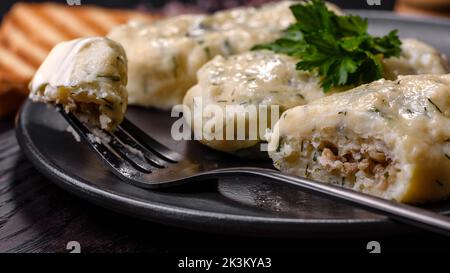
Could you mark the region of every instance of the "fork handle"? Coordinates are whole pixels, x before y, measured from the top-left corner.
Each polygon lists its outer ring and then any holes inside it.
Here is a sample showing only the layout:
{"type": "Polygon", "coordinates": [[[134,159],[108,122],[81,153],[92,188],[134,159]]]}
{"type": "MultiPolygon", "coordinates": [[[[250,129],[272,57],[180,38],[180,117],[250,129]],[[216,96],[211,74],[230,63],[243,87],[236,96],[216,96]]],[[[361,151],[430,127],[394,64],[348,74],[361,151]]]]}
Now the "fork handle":
{"type": "Polygon", "coordinates": [[[279,171],[260,168],[247,167],[249,168],[230,168],[218,170],[221,174],[233,174],[240,173],[266,177],[289,184],[311,193],[321,195],[325,197],[340,201],[374,212],[384,215],[396,221],[400,222],[426,230],[450,236],[450,217],[445,216],[428,210],[400,203],[387,200],[361,193],[353,190],[324,183],[316,182],[312,180],[304,178],[281,173],[279,171]]]}

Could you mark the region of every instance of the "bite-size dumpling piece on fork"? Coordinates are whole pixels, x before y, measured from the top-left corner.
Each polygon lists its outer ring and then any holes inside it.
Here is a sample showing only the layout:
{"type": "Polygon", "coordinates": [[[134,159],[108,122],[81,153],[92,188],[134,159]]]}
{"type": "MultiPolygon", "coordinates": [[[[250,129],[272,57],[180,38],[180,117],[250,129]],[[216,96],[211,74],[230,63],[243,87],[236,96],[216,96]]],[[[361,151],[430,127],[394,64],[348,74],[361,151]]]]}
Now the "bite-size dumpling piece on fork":
{"type": "Polygon", "coordinates": [[[322,182],[332,183],[377,196],[402,202],[417,203],[439,200],[450,196],[450,74],[437,75],[401,76],[397,81],[379,80],[343,93],[337,94],[319,99],[307,105],[295,107],[286,111],[275,126],[269,142],[269,154],[277,168],[283,172],[310,178],[322,182]]]}
{"type": "Polygon", "coordinates": [[[30,90],[30,98],[35,101],[56,104],[63,106],[66,112],[72,112],[82,121],[109,131],[113,130],[122,122],[127,106],[127,93],[126,89],[127,79],[127,59],[123,47],[116,42],[104,37],[90,37],[77,39],[60,43],[53,48],[34,76],[29,86],[30,90]]]}

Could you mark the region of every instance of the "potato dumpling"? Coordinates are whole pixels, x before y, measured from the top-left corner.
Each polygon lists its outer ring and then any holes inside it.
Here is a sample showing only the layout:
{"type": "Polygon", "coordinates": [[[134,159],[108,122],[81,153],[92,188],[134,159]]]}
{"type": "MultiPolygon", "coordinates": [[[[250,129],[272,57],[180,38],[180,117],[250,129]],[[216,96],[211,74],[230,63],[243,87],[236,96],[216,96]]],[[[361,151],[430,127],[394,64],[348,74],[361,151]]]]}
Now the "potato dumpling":
{"type": "Polygon", "coordinates": [[[181,103],[188,89],[196,83],[196,73],[203,65],[218,55],[227,56],[244,52],[250,50],[254,45],[272,41],[280,37],[282,31],[295,21],[294,17],[289,8],[295,2],[291,1],[281,1],[263,5],[259,7],[242,7],[217,12],[210,15],[182,15],[160,20],[155,22],[132,22],[115,28],[107,36],[124,46],[128,59],[129,79],[128,88],[130,104],[153,107],[166,110],[181,103]]]}

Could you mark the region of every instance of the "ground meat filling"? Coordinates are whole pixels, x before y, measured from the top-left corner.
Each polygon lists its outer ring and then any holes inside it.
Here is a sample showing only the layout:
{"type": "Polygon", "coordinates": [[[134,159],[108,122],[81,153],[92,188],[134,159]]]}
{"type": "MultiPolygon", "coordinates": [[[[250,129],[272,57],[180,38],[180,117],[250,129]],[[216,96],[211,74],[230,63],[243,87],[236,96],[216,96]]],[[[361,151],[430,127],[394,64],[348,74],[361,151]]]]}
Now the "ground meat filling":
{"type": "Polygon", "coordinates": [[[83,102],[75,101],[68,106],[66,106],[66,111],[68,112],[70,111],[74,113],[80,120],[81,121],[86,124],[93,124],[100,127],[100,123],[99,118],[101,114],[100,109],[100,105],[92,102],[83,102]]]}
{"type": "Polygon", "coordinates": [[[355,183],[358,182],[370,187],[375,187],[381,190],[386,190],[390,182],[397,172],[394,161],[386,154],[386,150],[378,150],[376,146],[369,143],[363,143],[359,145],[352,143],[343,146],[338,149],[335,145],[329,142],[322,141],[317,148],[318,153],[317,160],[318,164],[327,172],[332,173],[355,183]]]}

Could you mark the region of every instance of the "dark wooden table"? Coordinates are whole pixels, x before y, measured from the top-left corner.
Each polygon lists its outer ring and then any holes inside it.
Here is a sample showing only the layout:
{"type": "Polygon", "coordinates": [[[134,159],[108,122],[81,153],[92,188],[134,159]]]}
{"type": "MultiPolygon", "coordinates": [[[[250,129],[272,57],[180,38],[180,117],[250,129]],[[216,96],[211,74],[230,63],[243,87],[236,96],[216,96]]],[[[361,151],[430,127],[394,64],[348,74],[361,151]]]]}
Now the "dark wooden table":
{"type": "Polygon", "coordinates": [[[12,119],[0,120],[0,252],[68,252],[65,245],[70,241],[78,241],[81,245],[81,252],[130,252],[171,253],[199,252],[211,254],[226,253],[236,255],[240,253],[272,253],[281,251],[290,252],[304,252],[319,251],[340,252],[344,251],[367,252],[366,245],[368,241],[377,240],[381,243],[383,252],[406,251],[449,251],[450,239],[424,232],[402,237],[385,237],[382,230],[377,238],[361,238],[355,239],[341,238],[307,239],[279,238],[253,238],[202,233],[160,225],[128,217],[100,208],[63,191],[38,173],[21,152],[15,138],[12,119]]]}

